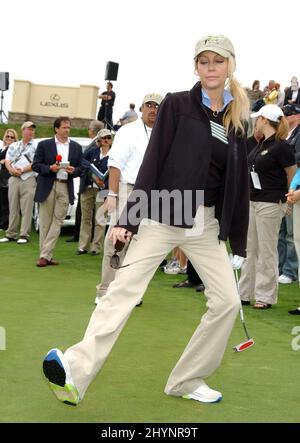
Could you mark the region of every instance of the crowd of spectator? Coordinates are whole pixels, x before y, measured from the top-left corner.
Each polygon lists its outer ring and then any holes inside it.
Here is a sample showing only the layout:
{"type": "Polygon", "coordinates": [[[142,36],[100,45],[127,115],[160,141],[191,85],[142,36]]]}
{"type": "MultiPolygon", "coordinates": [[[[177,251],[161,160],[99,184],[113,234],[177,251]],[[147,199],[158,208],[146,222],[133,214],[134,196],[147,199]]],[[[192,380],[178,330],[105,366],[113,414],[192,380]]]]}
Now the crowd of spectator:
{"type": "MultiPolygon", "coordinates": [[[[145,96],[141,109],[142,115],[140,119],[134,109],[135,105],[131,102],[128,109],[114,126],[106,103],[112,107],[115,96],[112,92],[112,85],[108,83],[106,92],[102,93],[102,106],[97,119],[92,122],[87,130],[92,141],[83,154],[81,148],[69,138],[70,120],[62,117],[54,122],[54,139],[36,144],[34,138],[36,126],[34,122],[27,121],[21,124],[21,139],[13,128],[6,129],[0,147],[0,230],[5,232],[0,243],[16,242],[20,244],[29,243],[34,200],[40,203],[42,223],[40,233],[40,256],[37,267],[59,264],[53,257],[53,252],[68,205],[73,203],[72,190],[73,177],[80,176],[80,184],[78,204],[78,247],[76,253],[80,255],[86,254],[97,255],[103,250],[108,206],[116,197],[109,186],[109,172],[119,167],[115,161],[117,144],[124,137],[117,137],[113,145],[114,135],[121,127],[137,120],[144,123],[141,127],[145,137],[143,152],[146,148],[151,132],[146,128],[147,112],[157,111],[162,98],[156,94],[145,96]],[[93,173],[90,164],[106,177],[102,180],[93,173]],[[108,200],[99,191],[110,188],[108,200]],[[77,160],[70,161],[75,150],[77,160]],[[48,159],[49,145],[53,156],[48,159]],[[110,146],[114,148],[110,157],[110,146]]],[[[250,114],[254,112],[257,120],[249,118],[248,143],[250,182],[250,217],[247,252],[248,256],[242,268],[240,290],[242,304],[249,306],[253,298],[255,309],[266,309],[277,303],[278,284],[289,284],[299,280],[299,208],[300,192],[297,185],[288,190],[296,171],[296,166],[300,167],[300,90],[297,77],[292,77],[290,85],[283,90],[278,82],[271,80],[265,88],[261,89],[259,80],[255,80],[250,88],[246,88],[250,114]]],[[[162,267],[166,274],[186,274],[185,280],[172,286],[178,288],[196,288],[199,292],[205,289],[201,280],[182,251],[175,249],[168,264],[165,260],[162,267]]],[[[102,269],[102,281],[97,285],[96,304],[103,295],[112,278],[107,278],[110,257],[113,253],[113,246],[108,247],[108,235],[106,235],[106,251],[104,255],[102,269]]],[[[124,187],[124,183],[132,189],[132,179],[120,180],[118,187],[124,187]]],[[[133,157],[122,161],[121,171],[126,175],[126,161],[135,161],[133,157]]],[[[300,315],[300,307],[289,313],[300,315]]]]}

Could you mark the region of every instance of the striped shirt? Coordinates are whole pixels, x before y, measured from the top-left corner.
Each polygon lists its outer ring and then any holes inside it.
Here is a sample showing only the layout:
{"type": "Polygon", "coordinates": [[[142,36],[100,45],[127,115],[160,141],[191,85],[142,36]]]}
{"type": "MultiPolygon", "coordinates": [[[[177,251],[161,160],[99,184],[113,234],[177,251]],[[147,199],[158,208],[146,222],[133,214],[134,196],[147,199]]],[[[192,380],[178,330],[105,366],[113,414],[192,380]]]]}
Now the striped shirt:
{"type": "Polygon", "coordinates": [[[217,123],[213,121],[210,121],[212,136],[217,139],[226,144],[228,144],[228,140],[224,126],[217,123]]]}

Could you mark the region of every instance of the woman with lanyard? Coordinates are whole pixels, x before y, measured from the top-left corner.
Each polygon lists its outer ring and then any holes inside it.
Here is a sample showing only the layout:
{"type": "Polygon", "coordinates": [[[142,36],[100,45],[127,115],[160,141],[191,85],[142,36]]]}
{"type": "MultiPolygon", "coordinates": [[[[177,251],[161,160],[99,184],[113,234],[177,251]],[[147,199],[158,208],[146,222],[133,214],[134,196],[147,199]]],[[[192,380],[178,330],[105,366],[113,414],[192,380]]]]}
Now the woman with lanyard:
{"type": "Polygon", "coordinates": [[[282,219],[287,209],[286,200],[287,191],[296,169],[294,152],[292,148],[285,140],[288,134],[288,124],[282,110],[276,105],[271,104],[263,107],[257,112],[251,115],[252,118],[257,118],[256,125],[257,130],[263,134],[263,138],[249,154],[248,161],[251,176],[250,185],[250,215],[247,244],[247,258],[242,267],[239,289],[242,304],[250,306],[250,299],[255,298],[254,309],[266,309],[277,303],[278,289],[278,252],[277,248],[279,231],[282,219]]]}
{"type": "Polygon", "coordinates": [[[44,373],[50,382],[50,386],[59,400],[77,404],[83,397],[89,385],[103,365],[120,333],[135,306],[139,302],[162,259],[176,246],[180,247],[192,263],[205,285],[208,309],[169,378],[165,390],[165,394],[211,403],[221,401],[222,393],[208,387],[204,379],[213,374],[220,364],[239,309],[240,303],[232,267],[239,268],[245,256],[249,203],[245,121],[248,117],[249,103],[245,92],[233,75],[235,68],[235,53],[231,42],[226,36],[218,35],[205,37],[197,42],[194,57],[194,69],[201,80],[189,91],[168,94],[163,101],[132,193],[118,223],[110,233],[114,243],[131,241],[123,266],[117,273],[106,294],[93,313],[83,340],[68,349],[64,354],[58,349],[50,350],[44,360],[44,373]],[[140,212],[145,217],[138,226],[131,216],[135,206],[135,195],[140,212]],[[234,255],[231,263],[226,248],[226,241],[228,237],[234,255]],[[147,196],[149,206],[141,208],[139,199],[142,195],[147,196]],[[164,202],[154,200],[158,190],[166,196],[164,202]],[[204,199],[200,205],[197,199],[200,190],[204,190],[204,199]],[[183,221],[180,215],[187,212],[183,221]]]}

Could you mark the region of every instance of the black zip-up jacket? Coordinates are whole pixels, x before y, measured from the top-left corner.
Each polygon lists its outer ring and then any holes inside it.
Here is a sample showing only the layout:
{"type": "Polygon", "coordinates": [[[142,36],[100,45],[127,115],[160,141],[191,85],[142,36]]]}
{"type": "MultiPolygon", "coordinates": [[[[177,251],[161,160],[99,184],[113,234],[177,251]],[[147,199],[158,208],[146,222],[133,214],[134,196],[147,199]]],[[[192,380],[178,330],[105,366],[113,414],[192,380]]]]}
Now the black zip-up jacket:
{"type": "MultiPolygon", "coordinates": [[[[142,190],[146,192],[150,203],[151,190],[179,190],[182,194],[186,190],[192,190],[195,195],[195,190],[205,190],[209,166],[211,160],[212,140],[211,128],[208,115],[202,102],[201,86],[199,82],[189,91],[167,94],[160,107],[147,149],[135,183],[134,190],[142,190]]],[[[215,207],[215,215],[220,225],[219,239],[225,241],[229,239],[233,254],[246,257],[246,249],[249,207],[249,183],[247,159],[246,137],[238,137],[230,130],[226,169],[219,197],[215,207]]],[[[136,234],[138,227],[133,225],[127,220],[124,224],[124,215],[128,213],[135,203],[130,197],[117,225],[136,234]]],[[[197,208],[193,197],[193,217],[195,216],[197,208]]],[[[183,222],[180,227],[191,229],[192,225],[187,225],[183,222]]],[[[157,221],[164,222],[159,216],[157,221]]],[[[174,225],[171,220],[170,225],[174,225]]]]}

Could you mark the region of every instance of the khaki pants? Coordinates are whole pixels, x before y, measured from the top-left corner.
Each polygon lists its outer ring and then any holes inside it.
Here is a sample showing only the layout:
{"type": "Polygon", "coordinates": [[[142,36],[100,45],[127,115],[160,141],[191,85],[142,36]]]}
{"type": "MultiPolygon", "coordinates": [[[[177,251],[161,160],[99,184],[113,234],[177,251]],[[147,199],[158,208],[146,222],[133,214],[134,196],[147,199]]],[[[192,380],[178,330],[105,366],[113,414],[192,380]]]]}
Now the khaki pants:
{"type": "MultiPolygon", "coordinates": [[[[204,208],[204,233],[199,235],[199,231],[193,228],[193,236],[190,230],[155,223],[150,225],[144,220],[140,227],[136,240],[132,240],[123,263],[131,266],[117,270],[115,279],[110,285],[106,295],[102,298],[93,313],[82,341],[69,348],[65,354],[69,363],[74,382],[82,399],[87,388],[103,365],[120,333],[135,306],[139,302],[162,259],[176,246],[180,247],[190,260],[203,281],[206,288],[207,306],[208,310],[203,316],[190,341],[169,377],[165,390],[167,394],[178,396],[192,392],[199,386],[200,379],[207,377],[213,373],[221,362],[240,304],[233,272],[229,260],[225,243],[218,240],[219,228],[218,222],[214,217],[214,208],[204,208]]],[[[161,358],[158,354],[157,359],[161,358]]]]}
{"type": "Polygon", "coordinates": [[[31,177],[26,180],[22,180],[21,178],[12,176],[8,181],[9,216],[9,225],[6,234],[7,237],[14,238],[18,237],[18,232],[20,221],[20,212],[22,216],[20,230],[20,236],[24,236],[28,238],[30,234],[32,221],[34,201],[34,197],[36,186],[36,181],[35,177],[31,177]]]}
{"type": "Polygon", "coordinates": [[[299,285],[300,283],[300,201],[298,201],[293,207],[293,228],[294,242],[297,255],[298,259],[298,267],[299,285]]]}
{"type": "MultiPolygon", "coordinates": [[[[116,270],[110,267],[110,258],[114,253],[114,249],[113,242],[109,238],[113,226],[110,226],[106,234],[104,242],[104,250],[102,262],[101,282],[96,286],[96,296],[101,297],[105,295],[110,284],[115,278],[116,270]]],[[[121,213],[133,188],[132,185],[120,183],[119,188],[119,195],[117,205],[117,212],[121,213]]],[[[122,251],[118,254],[120,258],[120,267],[122,264],[125,256],[129,245],[125,245],[122,251]]]]}
{"type": "Polygon", "coordinates": [[[67,214],[69,202],[69,198],[67,184],[55,181],[52,189],[46,200],[39,205],[40,229],[40,235],[39,239],[40,245],[40,258],[45,258],[48,260],[52,259],[55,246],[60,234],[62,224],[67,214]]]}
{"type": "Polygon", "coordinates": [[[250,201],[250,213],[247,243],[247,257],[242,267],[241,276],[239,284],[239,291],[241,299],[245,301],[249,301],[254,298],[256,301],[260,301],[269,304],[276,304],[278,296],[278,250],[277,248],[280,225],[286,209],[286,204],[276,203],[254,202],[250,201]]]}
{"type": "Polygon", "coordinates": [[[84,250],[88,250],[89,246],[91,251],[100,252],[98,251],[102,250],[105,231],[105,225],[101,225],[97,223],[96,216],[95,219],[94,234],[92,240],[92,236],[93,218],[94,210],[95,208],[95,214],[103,203],[99,202],[96,202],[96,197],[99,189],[93,188],[88,188],[80,195],[81,209],[81,220],[79,242],[79,248],[84,250]]]}

